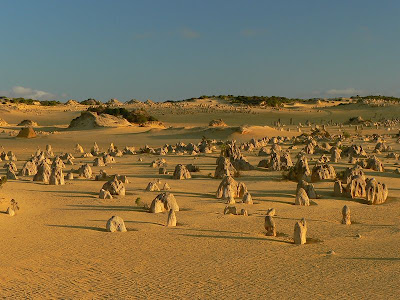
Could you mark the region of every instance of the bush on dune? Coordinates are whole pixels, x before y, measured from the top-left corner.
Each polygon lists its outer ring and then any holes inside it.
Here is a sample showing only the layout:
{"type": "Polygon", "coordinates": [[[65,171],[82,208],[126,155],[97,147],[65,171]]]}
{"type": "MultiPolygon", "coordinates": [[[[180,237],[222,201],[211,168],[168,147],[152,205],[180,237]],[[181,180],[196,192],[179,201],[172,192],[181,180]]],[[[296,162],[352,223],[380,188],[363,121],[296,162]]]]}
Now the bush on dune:
{"type": "Polygon", "coordinates": [[[142,109],[138,109],[130,111],[124,108],[119,107],[115,108],[100,106],[98,107],[94,107],[88,108],[88,111],[95,112],[100,115],[103,114],[107,114],[115,116],[119,116],[124,118],[131,123],[139,124],[143,124],[150,121],[159,121],[154,117],[149,114],[149,113],[142,109]]]}

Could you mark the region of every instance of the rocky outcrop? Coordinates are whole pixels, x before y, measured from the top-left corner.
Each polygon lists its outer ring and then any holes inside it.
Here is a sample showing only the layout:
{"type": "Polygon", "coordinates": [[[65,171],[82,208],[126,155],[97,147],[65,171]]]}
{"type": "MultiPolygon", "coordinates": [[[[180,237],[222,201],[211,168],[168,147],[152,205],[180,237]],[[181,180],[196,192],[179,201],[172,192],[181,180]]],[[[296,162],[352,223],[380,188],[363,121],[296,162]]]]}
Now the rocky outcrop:
{"type": "Polygon", "coordinates": [[[166,192],[159,194],[152,202],[150,208],[150,212],[153,213],[160,213],[166,211],[170,211],[171,209],[175,211],[179,211],[179,207],[175,198],[173,194],[168,192],[166,192]]]}
{"type": "Polygon", "coordinates": [[[125,188],[124,184],[120,179],[119,181],[118,175],[114,175],[112,179],[104,184],[102,188],[103,189],[109,191],[111,195],[115,195],[124,196],[126,191],[125,188]]]}
{"type": "Polygon", "coordinates": [[[374,178],[370,178],[372,179],[367,179],[366,184],[366,199],[368,202],[368,204],[380,204],[384,203],[387,199],[388,195],[388,189],[386,185],[379,182],[374,178]]]}
{"type": "Polygon", "coordinates": [[[237,171],[230,161],[230,160],[231,159],[220,156],[217,161],[217,165],[214,176],[215,178],[219,178],[221,179],[227,176],[235,177],[237,175],[237,171]]]}
{"type": "Polygon", "coordinates": [[[325,180],[334,180],[336,177],[336,172],[333,166],[332,166],[328,164],[318,164],[314,166],[312,170],[311,181],[315,182],[325,180]]]}
{"type": "Polygon", "coordinates": [[[351,224],[351,220],[350,209],[346,204],[342,209],[342,224],[349,225],[351,224]]]}
{"type": "Polygon", "coordinates": [[[102,114],[98,115],[97,113],[88,111],[83,111],[80,116],[72,120],[68,128],[77,130],[84,129],[89,129],[109,127],[124,127],[131,126],[133,125],[124,118],[106,114],[102,114]]]}
{"type": "Polygon", "coordinates": [[[175,168],[173,175],[173,179],[177,179],[180,180],[185,179],[189,179],[191,178],[191,174],[190,173],[187,169],[185,165],[181,164],[178,164],[175,168]]]}
{"type": "Polygon", "coordinates": [[[300,155],[295,165],[289,169],[288,178],[288,179],[298,181],[302,180],[306,180],[311,174],[309,167],[307,158],[303,155],[300,155]]]}
{"type": "Polygon", "coordinates": [[[294,244],[300,245],[306,243],[306,241],[307,225],[305,220],[304,217],[301,221],[297,222],[296,223],[294,229],[294,244]]]}
{"type": "Polygon", "coordinates": [[[310,201],[308,196],[306,192],[303,188],[299,188],[296,194],[295,203],[295,205],[308,206],[310,205],[310,201]]]}
{"type": "Polygon", "coordinates": [[[223,180],[221,182],[217,190],[216,195],[218,199],[222,198],[226,200],[233,198],[243,197],[246,192],[248,192],[245,184],[240,182],[239,183],[234,180],[231,176],[225,176],[223,180]]]}

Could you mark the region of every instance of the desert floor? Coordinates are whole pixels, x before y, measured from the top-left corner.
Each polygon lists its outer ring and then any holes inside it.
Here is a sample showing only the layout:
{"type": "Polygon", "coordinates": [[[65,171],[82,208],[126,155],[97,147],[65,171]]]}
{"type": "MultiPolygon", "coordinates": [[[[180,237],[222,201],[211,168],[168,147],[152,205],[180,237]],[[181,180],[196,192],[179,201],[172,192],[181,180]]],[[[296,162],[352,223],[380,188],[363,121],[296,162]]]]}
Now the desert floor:
{"type": "MultiPolygon", "coordinates": [[[[217,299],[262,298],[289,299],[298,298],[337,299],[398,299],[400,279],[400,176],[394,173],[396,160],[386,159],[384,154],[379,155],[387,169],[382,173],[366,170],[367,175],[387,184],[390,197],[385,204],[370,206],[355,200],[333,197],[333,181],[315,183],[315,187],[321,198],[314,201],[318,204],[307,207],[293,205],[297,183],[283,180],[281,172],[270,172],[259,169],[244,171],[238,180],[245,182],[254,200],[254,205],[237,204],[238,208],[246,207],[250,216],[223,215],[225,203],[214,195],[221,180],[208,177],[214,173],[216,158],[220,155],[218,151],[211,154],[197,155],[165,155],[170,173],[178,163],[195,163],[202,170],[186,180],[173,180],[170,175],[158,175],[158,169],[148,167],[157,156],[148,154],[126,155],[116,158],[117,162],[106,167],[91,167],[96,175],[100,169],[128,176],[127,196],[102,201],[97,196],[104,182],[85,179],[68,180],[64,186],[53,186],[31,181],[33,177],[22,177],[18,180],[9,180],[0,191],[0,211],[5,212],[10,200],[16,198],[21,208],[14,218],[0,212],[0,297],[10,299],[132,299],[217,299]],[[150,204],[158,192],[145,192],[148,182],[158,178],[168,183],[181,208],[177,213],[178,225],[175,229],[166,227],[167,214],[152,214],[134,203],[139,196],[144,203],[150,204]],[[294,223],[304,217],[307,221],[309,244],[298,246],[292,243],[294,223]],[[277,237],[265,237],[264,220],[266,209],[276,208],[277,237]],[[109,233],[105,231],[106,222],[113,214],[122,217],[128,229],[127,233],[109,233]],[[340,224],[343,205],[350,206],[353,224],[348,226],[340,224]],[[328,255],[331,249],[337,254],[328,255]]],[[[288,125],[290,117],[296,123],[328,121],[341,122],[358,115],[364,118],[399,117],[400,107],[372,107],[354,104],[349,106],[288,108],[280,110],[262,109],[235,112],[220,110],[206,112],[192,106],[178,110],[149,108],[169,128],[116,128],[73,131],[65,129],[71,120],[80,114],[81,108],[0,108],[0,117],[10,123],[0,135],[1,147],[16,154],[18,169],[38,148],[45,149],[46,144],[51,144],[55,153],[74,152],[75,144],[79,142],[88,153],[95,141],[104,152],[112,141],[119,148],[134,146],[138,149],[146,144],[156,147],[181,141],[199,143],[202,137],[228,140],[248,141],[253,137],[298,135],[294,126],[286,126],[292,130],[279,131],[270,127],[279,118],[288,125]],[[21,139],[8,135],[22,119],[31,119],[39,123],[38,131],[49,132],[32,139],[21,139]],[[221,117],[231,128],[208,128],[208,121],[221,117]],[[251,125],[249,133],[240,134],[232,128],[243,124],[251,125]]],[[[261,159],[257,151],[243,153],[255,167],[261,159]]],[[[76,154],[75,165],[65,167],[77,169],[82,163],[91,163],[94,158],[82,158],[76,154]]],[[[395,131],[367,129],[362,134],[398,134],[398,126],[395,131]]],[[[349,166],[347,157],[333,164],[338,172],[349,166]]],[[[354,139],[354,143],[365,145],[370,154],[376,144],[354,139]]],[[[387,138],[396,153],[400,148],[393,138],[387,138]]],[[[320,155],[309,155],[311,168],[320,155]]],[[[337,134],[338,126],[328,126],[327,131],[337,134]]],[[[293,162],[300,147],[291,153],[293,162]]],[[[284,144],[286,150],[291,144],[284,144]]]]}

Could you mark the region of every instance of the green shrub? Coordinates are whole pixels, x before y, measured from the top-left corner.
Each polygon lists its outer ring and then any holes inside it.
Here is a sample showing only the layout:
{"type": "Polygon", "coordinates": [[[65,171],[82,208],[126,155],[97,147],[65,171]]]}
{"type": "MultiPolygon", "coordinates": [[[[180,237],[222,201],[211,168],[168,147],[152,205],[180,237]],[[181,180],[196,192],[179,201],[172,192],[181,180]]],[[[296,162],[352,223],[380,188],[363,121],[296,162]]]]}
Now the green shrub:
{"type": "Polygon", "coordinates": [[[59,105],[62,103],[59,101],[52,100],[50,101],[45,100],[47,101],[40,101],[40,104],[43,106],[54,106],[59,105]]]}
{"type": "Polygon", "coordinates": [[[350,138],[351,136],[349,132],[345,131],[344,130],[343,135],[345,138],[350,138]]]}
{"type": "Polygon", "coordinates": [[[120,116],[126,119],[128,122],[138,124],[143,124],[150,121],[158,121],[156,118],[148,114],[145,110],[141,109],[138,109],[130,111],[122,107],[114,108],[102,106],[98,106],[100,107],[91,107],[87,109],[88,111],[95,112],[99,114],[107,114],[115,116],[120,116]]]}

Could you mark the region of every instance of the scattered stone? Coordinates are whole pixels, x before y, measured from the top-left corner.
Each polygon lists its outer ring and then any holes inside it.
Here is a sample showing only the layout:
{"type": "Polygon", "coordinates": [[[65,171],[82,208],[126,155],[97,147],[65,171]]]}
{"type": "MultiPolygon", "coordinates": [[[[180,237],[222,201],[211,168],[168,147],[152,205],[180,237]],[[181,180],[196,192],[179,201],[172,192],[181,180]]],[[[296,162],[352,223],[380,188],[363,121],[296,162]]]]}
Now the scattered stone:
{"type": "Polygon", "coordinates": [[[24,120],[17,124],[17,126],[32,127],[37,127],[38,125],[38,123],[34,121],[27,119],[24,120]]]}
{"type": "Polygon", "coordinates": [[[248,211],[245,209],[241,209],[240,214],[240,215],[247,216],[248,216],[248,211]]]}
{"type": "Polygon", "coordinates": [[[296,195],[300,188],[303,188],[306,192],[309,198],[312,199],[317,199],[318,197],[317,193],[316,193],[314,185],[311,183],[306,182],[305,180],[302,180],[298,182],[296,190],[296,195]]]}
{"type": "Polygon", "coordinates": [[[175,170],[173,176],[174,179],[178,179],[180,180],[185,179],[189,179],[191,178],[191,174],[190,173],[187,169],[185,165],[181,164],[178,164],[175,168],[175,170]]]}
{"type": "Polygon", "coordinates": [[[306,243],[306,239],[307,227],[305,219],[303,218],[301,221],[297,222],[296,223],[294,227],[294,243],[298,245],[304,244],[306,243]]]}
{"type": "Polygon", "coordinates": [[[52,172],[51,168],[46,161],[42,161],[40,165],[38,166],[37,171],[33,179],[33,181],[39,181],[45,183],[49,183],[50,177],[50,176],[52,172]]]}
{"type": "Polygon", "coordinates": [[[237,171],[230,161],[229,158],[226,158],[222,156],[220,156],[217,161],[217,166],[216,168],[214,177],[217,178],[223,178],[226,176],[230,176],[234,177],[237,175],[237,171]]]}
{"type": "Polygon", "coordinates": [[[372,179],[367,179],[366,184],[366,199],[368,202],[368,204],[381,204],[385,202],[387,198],[388,194],[388,189],[386,185],[378,182],[375,178],[370,178],[372,179]]]}
{"type": "Polygon", "coordinates": [[[22,138],[35,138],[37,136],[36,133],[32,127],[25,127],[21,129],[18,134],[17,137],[22,138]]]}
{"type": "Polygon", "coordinates": [[[175,198],[173,194],[168,192],[166,192],[159,194],[152,202],[150,208],[150,212],[153,213],[158,213],[166,211],[170,211],[168,210],[172,209],[175,211],[179,211],[179,207],[175,198]]]}
{"type": "Polygon", "coordinates": [[[107,222],[106,226],[106,230],[109,232],[126,232],[127,230],[125,226],[124,222],[122,218],[118,216],[112,216],[107,222]]]}
{"type": "Polygon", "coordinates": [[[124,196],[126,191],[125,192],[125,187],[123,182],[122,181],[118,179],[118,175],[114,175],[112,179],[107,182],[103,185],[102,189],[109,191],[111,195],[115,195],[124,196]]]}
{"type": "Polygon", "coordinates": [[[307,179],[311,174],[308,164],[308,160],[307,159],[304,155],[300,155],[295,165],[289,169],[288,178],[288,179],[298,181],[303,180],[307,180],[307,179]]]}
{"type": "Polygon", "coordinates": [[[54,152],[53,154],[52,146],[48,144],[47,146],[46,144],[46,148],[45,153],[47,156],[48,157],[54,157],[54,152]]]}
{"type": "Polygon", "coordinates": [[[80,144],[76,144],[75,149],[74,149],[76,153],[82,153],[80,154],[84,153],[84,149],[83,148],[80,144]]]}
{"type": "Polygon", "coordinates": [[[165,183],[162,189],[162,190],[167,191],[171,189],[168,183],[165,183]]]}
{"type": "Polygon", "coordinates": [[[19,209],[20,209],[18,204],[13,198],[10,202],[10,206],[7,208],[6,213],[7,214],[10,216],[14,216],[19,209]]]}
{"type": "Polygon", "coordinates": [[[298,189],[295,200],[295,205],[309,206],[310,205],[310,201],[308,196],[306,192],[303,188],[299,188],[301,189],[298,189]]]}
{"type": "Polygon", "coordinates": [[[62,168],[59,168],[55,167],[54,169],[53,167],[51,174],[49,178],[49,184],[52,185],[63,185],[65,184],[64,177],[62,170],[62,168]]]}
{"type": "Polygon", "coordinates": [[[160,191],[160,189],[157,184],[156,182],[149,182],[146,188],[146,191],[160,191]]]}
{"type": "Polygon", "coordinates": [[[225,127],[228,125],[221,119],[215,119],[211,121],[210,120],[209,126],[212,127],[225,127]]]}
{"type": "Polygon", "coordinates": [[[347,185],[346,188],[346,196],[353,199],[356,198],[361,198],[366,196],[366,183],[365,179],[361,176],[359,175],[355,175],[347,185]]]}
{"type": "Polygon", "coordinates": [[[336,180],[334,184],[334,196],[340,197],[343,196],[344,192],[344,188],[341,181],[340,180],[336,180]]]}
{"type": "Polygon", "coordinates": [[[253,204],[253,201],[250,193],[246,192],[243,197],[243,203],[248,204],[253,204]]]}
{"type": "Polygon", "coordinates": [[[247,188],[245,184],[241,182],[239,183],[234,180],[231,176],[225,176],[223,180],[221,182],[218,188],[216,194],[216,196],[219,200],[220,198],[227,199],[232,198],[243,197],[246,192],[247,192],[247,188]]]}
{"type": "Polygon", "coordinates": [[[336,178],[336,173],[334,167],[328,164],[318,164],[314,166],[312,170],[311,180],[314,182],[325,180],[332,180],[336,178]]]}
{"type": "Polygon", "coordinates": [[[276,212],[275,208],[269,208],[266,213],[267,216],[273,216],[271,217],[275,216],[276,212]]]}
{"type": "Polygon", "coordinates": [[[101,157],[97,157],[94,159],[93,166],[105,166],[104,159],[101,157]]]}
{"type": "Polygon", "coordinates": [[[92,177],[92,170],[89,164],[85,164],[83,165],[78,169],[78,173],[80,177],[83,177],[89,179],[92,177]]]}
{"type": "Polygon", "coordinates": [[[175,211],[172,209],[170,209],[168,214],[167,225],[169,227],[175,227],[177,222],[175,211]]]}
{"type": "Polygon", "coordinates": [[[159,167],[159,174],[162,175],[167,175],[168,173],[167,169],[165,167],[161,167],[160,169],[159,167]]]}
{"type": "Polygon", "coordinates": [[[102,199],[113,199],[113,198],[110,192],[109,191],[102,188],[99,193],[99,198],[102,199]]]}
{"type": "Polygon", "coordinates": [[[384,167],[382,162],[374,155],[367,160],[367,164],[366,168],[368,169],[371,169],[379,172],[383,172],[384,171],[384,167]]]}
{"type": "Polygon", "coordinates": [[[264,226],[267,232],[266,233],[267,236],[276,236],[276,230],[275,223],[272,216],[271,215],[267,215],[265,218],[265,221],[264,226]]]}
{"type": "Polygon", "coordinates": [[[350,209],[346,204],[342,209],[342,224],[349,225],[351,224],[351,219],[350,221],[351,216],[350,213],[350,209]]]}
{"type": "Polygon", "coordinates": [[[226,206],[224,210],[224,215],[231,214],[236,215],[237,211],[235,206],[226,206]]]}

